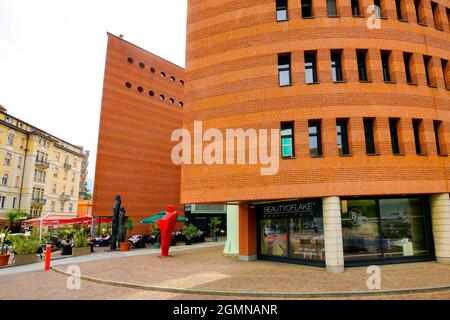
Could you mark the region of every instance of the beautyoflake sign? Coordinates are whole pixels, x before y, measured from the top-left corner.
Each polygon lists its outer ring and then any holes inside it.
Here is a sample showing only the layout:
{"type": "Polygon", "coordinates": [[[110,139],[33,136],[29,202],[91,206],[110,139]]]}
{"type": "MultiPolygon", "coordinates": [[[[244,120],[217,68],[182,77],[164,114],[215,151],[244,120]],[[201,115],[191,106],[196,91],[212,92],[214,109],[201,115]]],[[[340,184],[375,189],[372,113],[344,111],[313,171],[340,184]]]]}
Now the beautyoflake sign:
{"type": "Polygon", "coordinates": [[[269,203],[258,205],[256,207],[258,214],[262,215],[265,217],[277,215],[312,216],[322,216],[322,199],[304,199],[306,200],[301,200],[269,203]]]}

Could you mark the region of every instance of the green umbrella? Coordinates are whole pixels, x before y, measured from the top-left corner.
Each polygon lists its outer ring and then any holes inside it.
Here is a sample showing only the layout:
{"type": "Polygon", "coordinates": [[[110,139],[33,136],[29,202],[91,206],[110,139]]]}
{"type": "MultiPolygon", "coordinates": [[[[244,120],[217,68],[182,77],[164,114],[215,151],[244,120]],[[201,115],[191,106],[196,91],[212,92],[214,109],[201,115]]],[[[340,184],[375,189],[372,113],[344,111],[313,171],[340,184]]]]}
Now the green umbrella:
{"type": "MultiPolygon", "coordinates": [[[[149,224],[154,223],[158,220],[164,217],[166,213],[167,212],[163,211],[159,213],[143,220],[139,223],[144,224],[149,224]]],[[[177,221],[178,222],[186,222],[187,220],[188,219],[182,216],[178,216],[177,221]]]]}

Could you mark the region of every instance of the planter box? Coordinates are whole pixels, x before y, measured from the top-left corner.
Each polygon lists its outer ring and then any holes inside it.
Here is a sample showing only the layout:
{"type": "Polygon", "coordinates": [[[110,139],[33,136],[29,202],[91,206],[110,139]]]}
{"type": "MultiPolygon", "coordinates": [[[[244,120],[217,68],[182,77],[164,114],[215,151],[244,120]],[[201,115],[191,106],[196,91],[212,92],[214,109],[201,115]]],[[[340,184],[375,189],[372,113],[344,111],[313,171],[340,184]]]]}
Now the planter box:
{"type": "Polygon", "coordinates": [[[14,265],[23,265],[36,263],[38,262],[38,258],[36,254],[28,254],[26,255],[15,255],[14,261],[14,265]]]}
{"type": "Polygon", "coordinates": [[[10,254],[3,254],[5,255],[0,255],[0,267],[3,266],[4,266],[8,265],[8,261],[9,261],[10,254]]]}
{"type": "Polygon", "coordinates": [[[73,256],[82,256],[87,255],[91,253],[90,247],[76,248],[74,246],[73,251],[73,256]]]}

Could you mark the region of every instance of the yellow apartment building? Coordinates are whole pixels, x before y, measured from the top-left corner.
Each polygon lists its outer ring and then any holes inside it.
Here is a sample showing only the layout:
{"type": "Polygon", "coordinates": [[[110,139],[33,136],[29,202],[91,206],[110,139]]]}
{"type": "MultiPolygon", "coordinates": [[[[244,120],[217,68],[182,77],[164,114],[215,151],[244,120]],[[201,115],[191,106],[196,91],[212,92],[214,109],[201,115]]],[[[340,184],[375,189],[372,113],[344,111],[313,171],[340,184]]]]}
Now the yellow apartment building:
{"type": "Polygon", "coordinates": [[[83,147],[71,144],[8,114],[6,109],[0,105],[0,225],[5,224],[5,213],[10,210],[19,209],[26,212],[32,217],[36,217],[50,213],[55,215],[73,217],[77,216],[77,210],[80,188],[82,168],[87,174],[87,164],[89,153],[83,150],[83,147]]]}

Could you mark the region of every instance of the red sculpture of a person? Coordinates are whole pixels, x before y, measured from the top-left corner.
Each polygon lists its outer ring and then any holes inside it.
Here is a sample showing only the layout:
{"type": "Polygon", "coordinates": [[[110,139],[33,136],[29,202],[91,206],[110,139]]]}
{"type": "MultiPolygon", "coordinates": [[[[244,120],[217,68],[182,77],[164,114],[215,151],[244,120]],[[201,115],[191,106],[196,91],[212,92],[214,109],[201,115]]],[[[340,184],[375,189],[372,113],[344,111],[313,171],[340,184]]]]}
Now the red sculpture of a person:
{"type": "Polygon", "coordinates": [[[161,257],[168,257],[169,250],[171,243],[172,234],[174,230],[177,220],[178,216],[178,212],[174,210],[174,205],[168,205],[168,210],[163,218],[156,221],[161,233],[161,257]]]}

